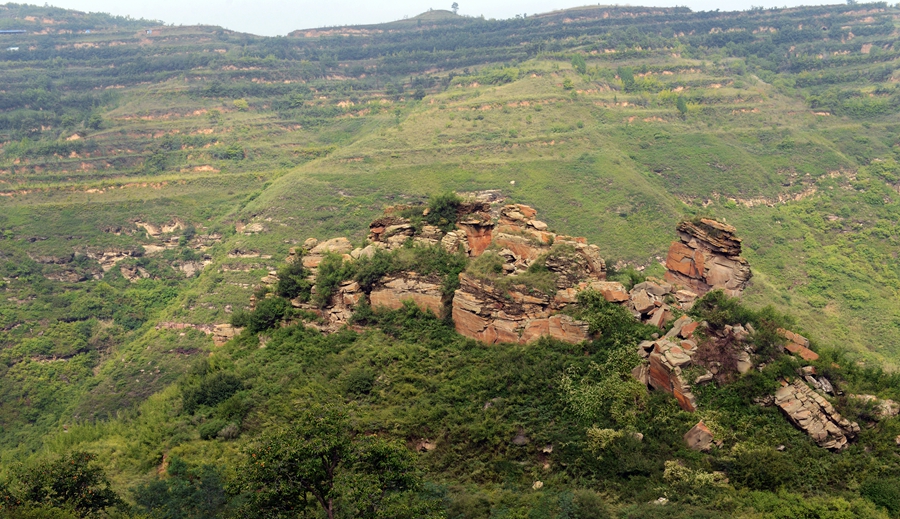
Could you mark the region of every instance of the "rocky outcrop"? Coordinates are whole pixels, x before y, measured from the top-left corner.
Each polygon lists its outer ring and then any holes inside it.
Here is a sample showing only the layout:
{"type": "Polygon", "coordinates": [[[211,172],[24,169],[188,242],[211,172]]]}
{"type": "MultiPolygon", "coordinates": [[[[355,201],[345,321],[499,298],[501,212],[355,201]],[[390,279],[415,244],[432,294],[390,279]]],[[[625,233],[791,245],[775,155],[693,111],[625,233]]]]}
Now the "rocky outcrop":
{"type": "Polygon", "coordinates": [[[694,323],[689,317],[685,316],[677,321],[665,336],[655,341],[645,341],[638,346],[638,355],[647,359],[646,363],[639,366],[633,371],[633,375],[640,381],[651,388],[664,391],[672,394],[684,410],[692,412],[697,409],[697,403],[683,370],[692,365],[693,357],[697,350],[697,344],[693,337],[694,326],[688,326],[694,323]]]}
{"type": "MultiPolygon", "coordinates": [[[[354,248],[351,242],[345,237],[339,237],[319,243],[316,239],[308,239],[305,244],[308,248],[308,252],[302,258],[303,266],[307,268],[313,269],[317,268],[327,254],[337,254],[341,255],[346,259],[350,259],[349,254],[354,248]]],[[[297,251],[292,249],[290,254],[296,257],[297,251]]]]}
{"type": "Polygon", "coordinates": [[[213,341],[216,346],[222,346],[229,341],[242,332],[244,328],[237,328],[229,324],[219,324],[214,327],[212,334],[213,341]]]}
{"type": "Polygon", "coordinates": [[[790,422],[798,428],[806,433],[821,447],[839,451],[847,447],[849,442],[856,438],[860,430],[859,425],[842,417],[824,397],[816,393],[800,380],[796,380],[790,384],[783,382],[783,386],[775,392],[775,403],[787,417],[790,422]]]}
{"type": "Polygon", "coordinates": [[[151,274],[141,266],[134,265],[132,266],[124,266],[120,267],[120,271],[124,278],[133,284],[143,279],[151,278],[151,274]]]}
{"type": "MultiPolygon", "coordinates": [[[[502,263],[502,270],[496,278],[480,278],[464,273],[460,275],[460,287],[453,296],[452,314],[458,333],[488,343],[510,342],[529,343],[543,336],[550,336],[570,343],[580,343],[590,338],[587,324],[558,313],[566,306],[576,302],[578,292],[595,286],[604,291],[605,297],[621,302],[628,299],[622,284],[605,282],[606,266],[597,246],[587,244],[583,238],[574,238],[549,232],[545,223],[535,219],[537,212],[530,207],[519,204],[500,208],[497,227],[492,228],[489,245],[502,263]],[[525,283],[516,283],[516,277],[524,274],[539,260],[540,267],[547,270],[553,278],[553,290],[538,289],[525,283]],[[502,279],[506,288],[501,288],[498,281],[502,279]]],[[[486,250],[485,243],[472,239],[471,231],[466,231],[470,255],[480,255],[486,250]]],[[[481,222],[479,229],[485,229],[486,225],[481,222]]],[[[464,225],[476,225],[471,220],[464,225]]]]}
{"type": "MultiPolygon", "coordinates": [[[[312,272],[311,282],[327,254],[340,254],[346,262],[372,256],[379,250],[395,250],[409,243],[442,247],[474,258],[490,254],[496,259],[496,272],[474,274],[466,271],[460,275],[460,288],[449,298],[441,292],[441,280],[423,278],[414,272],[397,273],[380,280],[364,293],[356,284],[348,282],[339,287],[326,308],[317,308],[296,300],[294,305],[318,313],[326,323],[325,329],[333,329],[348,323],[356,304],[364,300],[374,307],[399,308],[408,300],[439,315],[449,308],[458,333],[488,343],[510,342],[527,343],[547,335],[573,344],[590,339],[588,325],[561,313],[569,305],[576,303],[579,292],[590,289],[598,291],[608,301],[623,305],[639,320],[664,329],[679,311],[687,311],[700,294],[693,285],[654,280],[639,284],[628,291],[621,283],[606,281],[606,264],[598,246],[587,243],[586,239],[553,233],[545,222],[538,220],[535,208],[520,204],[492,206],[495,197],[461,203],[456,214],[455,229],[445,232],[440,228],[422,223],[416,213],[421,209],[423,218],[428,219],[428,209],[411,206],[388,207],[384,215],[370,223],[367,244],[357,248],[344,237],[321,242],[310,237],[301,248],[292,249],[288,262],[299,261],[312,272]]],[[[741,243],[723,223],[684,224],[678,227],[684,246],[697,249],[694,270],[682,268],[699,279],[714,280],[721,276],[721,266],[739,257],[741,243]]],[[[685,406],[692,407],[691,395],[674,379],[658,383],[679,395],[685,406]]],[[[269,285],[277,283],[277,272],[272,271],[262,281],[269,285]]]]}
{"type": "Polygon", "coordinates": [[[565,315],[553,314],[563,305],[574,301],[564,289],[555,298],[539,293],[526,294],[524,285],[514,286],[509,291],[500,289],[491,283],[479,280],[464,273],[459,276],[461,286],[453,296],[452,315],[457,331],[463,335],[489,344],[505,342],[528,343],[547,335],[566,342],[579,343],[589,339],[588,325],[565,315]]]}
{"type": "Polygon", "coordinates": [[[732,226],[713,220],[704,218],[697,221],[683,221],[676,227],[681,241],[673,242],[666,259],[666,280],[688,287],[693,291],[701,295],[713,289],[721,289],[731,296],[739,296],[749,281],[751,274],[748,262],[741,256],[741,240],[735,236],[736,229],[732,226]]]}

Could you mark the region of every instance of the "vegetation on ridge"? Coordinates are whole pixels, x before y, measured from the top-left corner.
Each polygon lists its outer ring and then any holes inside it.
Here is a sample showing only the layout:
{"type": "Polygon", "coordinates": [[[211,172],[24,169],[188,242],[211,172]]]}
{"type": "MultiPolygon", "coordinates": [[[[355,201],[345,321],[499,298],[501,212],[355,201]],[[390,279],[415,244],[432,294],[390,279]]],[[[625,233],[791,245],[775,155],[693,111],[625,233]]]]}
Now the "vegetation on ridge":
{"type": "MultiPolygon", "coordinates": [[[[78,515],[82,508],[48,484],[28,495],[30,475],[67,460],[104,490],[103,473],[121,503],[107,515],[177,513],[192,517],[240,515],[251,505],[240,478],[253,453],[315,404],[331,404],[348,418],[353,442],[384,440],[386,458],[404,444],[417,472],[391,503],[457,517],[880,517],[897,514],[896,418],[877,420],[874,407],[846,395],[860,393],[897,400],[898,314],[898,114],[896,6],[874,3],[729,12],[598,5],[502,21],[437,14],[376,26],[301,31],[285,38],[265,38],[209,27],[182,27],[19,4],[0,5],[0,29],[27,29],[27,34],[0,34],[3,81],[0,120],[0,503],[25,503],[2,513],[21,517],[78,515]],[[285,268],[275,297],[258,296],[253,325],[232,343],[216,349],[208,338],[215,325],[245,318],[258,284],[304,238],[346,235],[357,244],[383,206],[426,204],[427,194],[489,190],[510,201],[532,204],[551,227],[595,242],[623,282],[657,274],[677,220],[714,213],[738,228],[755,280],[739,305],[712,295],[696,308],[708,322],[749,321],[768,338],[758,351],[773,358],[764,369],[697,391],[701,412],[684,414],[667,395],[638,393],[629,376],[635,341],[649,333],[598,299],[582,301],[579,316],[606,331],[598,342],[577,347],[547,340],[528,346],[484,346],[462,339],[442,320],[411,307],[386,313],[363,307],[355,321],[371,326],[326,337],[302,325],[285,297],[313,297],[302,267],[285,268]],[[769,331],[787,312],[821,355],[814,367],[846,393],[834,402],[844,415],[865,424],[858,443],[839,455],[821,451],[772,409],[753,402],[798,368],[769,331]],[[724,443],[708,455],[686,450],[680,436],[701,417],[724,443]]],[[[349,266],[335,259],[321,295],[350,278],[369,286],[382,274],[412,267],[443,278],[448,293],[465,263],[438,250],[410,248],[349,266]]],[[[371,510],[362,487],[341,486],[337,514],[371,510]]],[[[448,226],[451,196],[420,222],[448,226]]],[[[361,449],[346,459],[351,474],[367,474],[361,449]]]]}

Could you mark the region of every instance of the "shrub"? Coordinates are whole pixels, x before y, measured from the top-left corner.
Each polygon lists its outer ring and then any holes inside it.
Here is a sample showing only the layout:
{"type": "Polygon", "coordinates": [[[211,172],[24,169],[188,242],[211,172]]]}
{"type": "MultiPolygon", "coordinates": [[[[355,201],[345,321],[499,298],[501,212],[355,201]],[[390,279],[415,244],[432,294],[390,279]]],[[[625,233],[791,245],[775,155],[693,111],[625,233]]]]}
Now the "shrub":
{"type": "Polygon", "coordinates": [[[216,419],[204,423],[199,426],[198,431],[201,439],[208,440],[215,438],[221,430],[225,427],[226,423],[224,420],[216,419]]]}
{"type": "Polygon", "coordinates": [[[312,284],[307,278],[310,274],[309,270],[303,267],[302,262],[298,260],[283,266],[278,272],[279,281],[275,288],[275,292],[278,296],[290,299],[298,298],[304,302],[309,300],[312,286],[312,284]]]}
{"type": "Polygon", "coordinates": [[[892,516],[897,516],[900,512],[900,478],[872,478],[863,482],[860,488],[860,493],[875,504],[888,510],[892,516]]]}
{"type": "Polygon", "coordinates": [[[315,285],[316,293],[312,300],[320,307],[324,307],[329,301],[335,291],[342,282],[352,277],[352,271],[350,266],[345,264],[342,257],[340,255],[329,253],[324,258],[319,266],[315,285]]]}
{"type": "Polygon", "coordinates": [[[345,389],[348,394],[359,395],[368,394],[372,390],[375,380],[375,375],[372,371],[362,368],[350,372],[345,383],[345,389]]]}
{"type": "Polygon", "coordinates": [[[227,399],[244,388],[243,383],[234,375],[220,371],[203,376],[198,382],[182,389],[182,396],[183,410],[187,413],[192,414],[201,406],[213,406],[227,399]]]}
{"type": "Polygon", "coordinates": [[[731,461],[724,464],[730,481],[737,485],[756,490],[774,491],[787,484],[793,479],[797,471],[797,466],[788,456],[771,448],[762,447],[754,448],[749,448],[739,445],[734,448],[734,456],[731,461]]]}
{"type": "Polygon", "coordinates": [[[281,298],[265,298],[258,302],[255,310],[248,315],[247,322],[247,328],[252,333],[256,333],[273,328],[284,319],[287,317],[291,310],[291,306],[289,302],[281,298]]]}
{"type": "Polygon", "coordinates": [[[444,194],[431,197],[428,206],[429,213],[425,218],[428,223],[440,228],[445,232],[452,230],[456,224],[457,214],[462,201],[455,193],[449,192],[444,194]]]}

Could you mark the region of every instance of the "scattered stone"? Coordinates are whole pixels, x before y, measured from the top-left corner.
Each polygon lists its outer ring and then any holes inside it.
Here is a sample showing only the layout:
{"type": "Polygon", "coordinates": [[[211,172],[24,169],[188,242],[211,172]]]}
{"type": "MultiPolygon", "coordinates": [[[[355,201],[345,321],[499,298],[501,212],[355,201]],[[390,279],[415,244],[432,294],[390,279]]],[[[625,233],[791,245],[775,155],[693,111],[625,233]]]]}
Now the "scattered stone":
{"type": "Polygon", "coordinates": [[[737,357],[737,369],[739,373],[743,374],[748,372],[752,369],[753,365],[751,358],[749,353],[745,351],[741,351],[737,357]]]}
{"type": "Polygon", "coordinates": [[[684,440],[690,449],[698,451],[707,451],[710,449],[713,439],[713,434],[705,424],[701,421],[700,421],[684,435],[684,440]]]}
{"type": "Polygon", "coordinates": [[[808,348],[810,344],[808,339],[800,335],[782,328],[778,328],[777,332],[787,339],[788,339],[788,343],[785,345],[785,349],[791,353],[800,357],[805,360],[810,361],[818,360],[819,355],[808,348]]]}
{"type": "Polygon", "coordinates": [[[515,437],[513,438],[512,443],[517,446],[522,446],[526,445],[530,443],[530,439],[525,435],[524,430],[520,429],[519,430],[515,437]]]}
{"type": "Polygon", "coordinates": [[[695,378],[694,383],[695,385],[699,385],[707,383],[713,380],[714,376],[712,373],[708,372],[695,378]]]}

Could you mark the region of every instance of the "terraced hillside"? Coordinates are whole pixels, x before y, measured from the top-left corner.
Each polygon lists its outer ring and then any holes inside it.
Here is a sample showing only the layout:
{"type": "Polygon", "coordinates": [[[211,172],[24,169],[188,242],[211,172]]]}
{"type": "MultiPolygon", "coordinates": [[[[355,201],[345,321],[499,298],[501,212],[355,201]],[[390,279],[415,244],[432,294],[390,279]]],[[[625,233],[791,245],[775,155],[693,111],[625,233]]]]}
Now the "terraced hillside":
{"type": "Polygon", "coordinates": [[[115,416],[172,385],[214,347],[208,331],[250,304],[261,278],[281,265],[289,250],[309,237],[363,239],[367,224],[388,205],[425,201],[430,193],[498,190],[506,200],[536,206],[552,229],[596,242],[608,264],[658,275],[676,223],[687,216],[714,215],[737,227],[755,277],[743,300],[754,308],[769,304],[796,317],[799,331],[865,362],[893,367],[900,358],[898,215],[900,211],[900,101],[896,7],[878,3],[737,12],[692,12],[686,8],[588,7],[506,20],[467,19],[442,10],[384,25],[301,30],[281,38],[264,38],[205,26],[187,27],[14,4],[0,5],[0,29],[27,31],[0,36],[0,179],[0,442],[5,462],[41,448],[46,434],[82,422],[115,416]]]}

